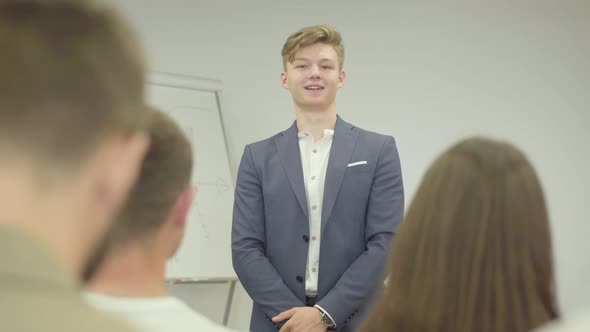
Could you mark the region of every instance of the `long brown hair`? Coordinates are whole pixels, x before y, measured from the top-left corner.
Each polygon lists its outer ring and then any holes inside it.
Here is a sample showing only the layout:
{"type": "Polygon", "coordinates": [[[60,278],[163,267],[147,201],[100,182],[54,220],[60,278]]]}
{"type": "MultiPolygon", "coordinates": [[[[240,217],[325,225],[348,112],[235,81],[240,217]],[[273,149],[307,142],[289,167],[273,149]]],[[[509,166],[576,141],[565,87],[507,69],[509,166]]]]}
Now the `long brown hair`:
{"type": "Polygon", "coordinates": [[[423,179],[394,240],[389,260],[389,275],[388,284],[361,331],[429,332],[434,331],[465,332],[507,331],[514,332],[528,331],[558,316],[558,311],[554,295],[552,253],[548,217],[541,186],[533,168],[524,155],[511,144],[483,138],[470,138],[456,144],[439,157],[428,170],[423,179]]]}

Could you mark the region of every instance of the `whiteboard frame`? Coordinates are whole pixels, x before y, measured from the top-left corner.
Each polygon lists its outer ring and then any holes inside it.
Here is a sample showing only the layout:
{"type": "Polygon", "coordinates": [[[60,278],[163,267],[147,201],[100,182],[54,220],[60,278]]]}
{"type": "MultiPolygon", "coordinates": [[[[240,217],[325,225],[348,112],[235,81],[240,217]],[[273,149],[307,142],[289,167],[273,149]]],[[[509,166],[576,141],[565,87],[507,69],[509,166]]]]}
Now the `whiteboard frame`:
{"type": "Polygon", "coordinates": [[[149,71],[147,75],[146,83],[171,87],[197,90],[202,91],[218,93],[223,90],[223,85],[220,80],[196,76],[182,74],[178,74],[160,71],[149,71]]]}
{"type": "Polygon", "coordinates": [[[219,80],[205,77],[159,71],[154,70],[147,72],[146,83],[147,84],[176,88],[181,88],[214,93],[218,110],[218,115],[220,119],[222,134],[224,138],[224,143],[230,170],[230,179],[235,184],[235,179],[233,173],[233,161],[229,150],[228,141],[228,136],[226,132],[225,125],[223,118],[223,111],[220,99],[220,95],[223,89],[223,83],[219,80]]]}
{"type": "MultiPolygon", "coordinates": [[[[160,71],[148,71],[146,77],[146,84],[176,88],[210,92],[215,94],[216,101],[221,127],[227,159],[229,164],[230,174],[230,180],[234,183],[233,169],[228,144],[228,137],[226,132],[222,114],[222,110],[220,100],[220,94],[223,89],[223,85],[220,80],[203,77],[172,73],[160,71]]],[[[207,278],[205,279],[167,279],[166,281],[173,284],[178,283],[229,283],[229,288],[223,319],[223,325],[227,326],[228,323],[236,285],[238,278],[207,278]]]]}

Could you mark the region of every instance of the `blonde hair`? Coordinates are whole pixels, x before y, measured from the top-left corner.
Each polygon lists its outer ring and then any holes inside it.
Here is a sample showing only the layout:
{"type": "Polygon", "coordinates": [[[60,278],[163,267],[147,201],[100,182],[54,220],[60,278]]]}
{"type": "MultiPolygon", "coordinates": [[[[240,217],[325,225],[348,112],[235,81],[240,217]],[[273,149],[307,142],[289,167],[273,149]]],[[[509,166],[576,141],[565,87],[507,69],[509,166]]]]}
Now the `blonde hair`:
{"type": "Polygon", "coordinates": [[[9,0],[0,2],[0,148],[21,150],[44,162],[55,164],[76,165],[87,155],[101,138],[114,130],[141,130],[144,126],[143,100],[144,96],[144,64],[142,54],[135,36],[123,18],[109,6],[89,1],[77,0],[50,1],[32,0],[9,0]]]}
{"type": "Polygon", "coordinates": [[[427,171],[395,237],[389,260],[389,282],[378,303],[360,331],[436,332],[441,331],[467,332],[476,331],[484,332],[501,331],[522,332],[529,331],[559,316],[553,288],[553,264],[548,216],[541,186],[533,167],[522,153],[511,144],[483,138],[471,138],[458,143],[439,157],[427,171]]]}
{"type": "Polygon", "coordinates": [[[308,46],[318,43],[323,43],[332,46],[338,55],[340,71],[342,69],[344,60],[344,47],[342,43],[342,39],[340,33],[333,27],[329,25],[317,25],[302,28],[289,36],[283,46],[281,54],[282,55],[283,65],[286,69],[287,62],[292,62],[295,55],[299,49],[308,46]]]}

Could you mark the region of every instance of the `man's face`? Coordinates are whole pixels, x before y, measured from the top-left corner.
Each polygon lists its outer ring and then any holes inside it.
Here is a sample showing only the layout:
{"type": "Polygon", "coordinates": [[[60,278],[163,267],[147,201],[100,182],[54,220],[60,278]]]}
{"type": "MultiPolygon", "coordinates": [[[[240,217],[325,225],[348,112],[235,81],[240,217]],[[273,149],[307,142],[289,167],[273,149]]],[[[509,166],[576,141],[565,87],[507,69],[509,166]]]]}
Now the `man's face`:
{"type": "Polygon", "coordinates": [[[323,110],[334,104],[337,91],[344,84],[345,74],[340,68],[338,55],[332,46],[322,43],[317,43],[301,48],[295,55],[292,62],[287,62],[285,70],[281,76],[281,81],[284,88],[289,90],[296,105],[302,109],[307,110],[323,110]]]}

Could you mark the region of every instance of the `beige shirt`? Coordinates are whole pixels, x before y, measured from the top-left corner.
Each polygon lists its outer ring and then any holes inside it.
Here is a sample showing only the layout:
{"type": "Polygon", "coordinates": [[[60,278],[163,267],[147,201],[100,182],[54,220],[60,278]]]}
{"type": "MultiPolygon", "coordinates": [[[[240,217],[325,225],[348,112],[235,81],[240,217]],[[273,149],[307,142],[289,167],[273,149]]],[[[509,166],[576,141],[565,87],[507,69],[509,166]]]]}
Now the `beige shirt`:
{"type": "Polygon", "coordinates": [[[79,284],[75,279],[67,275],[60,267],[55,258],[51,257],[43,246],[20,232],[0,226],[0,331],[21,332],[31,332],[35,331],[50,332],[97,332],[101,331],[120,332],[130,332],[131,330],[99,313],[87,305],[79,292],[79,284]]]}

